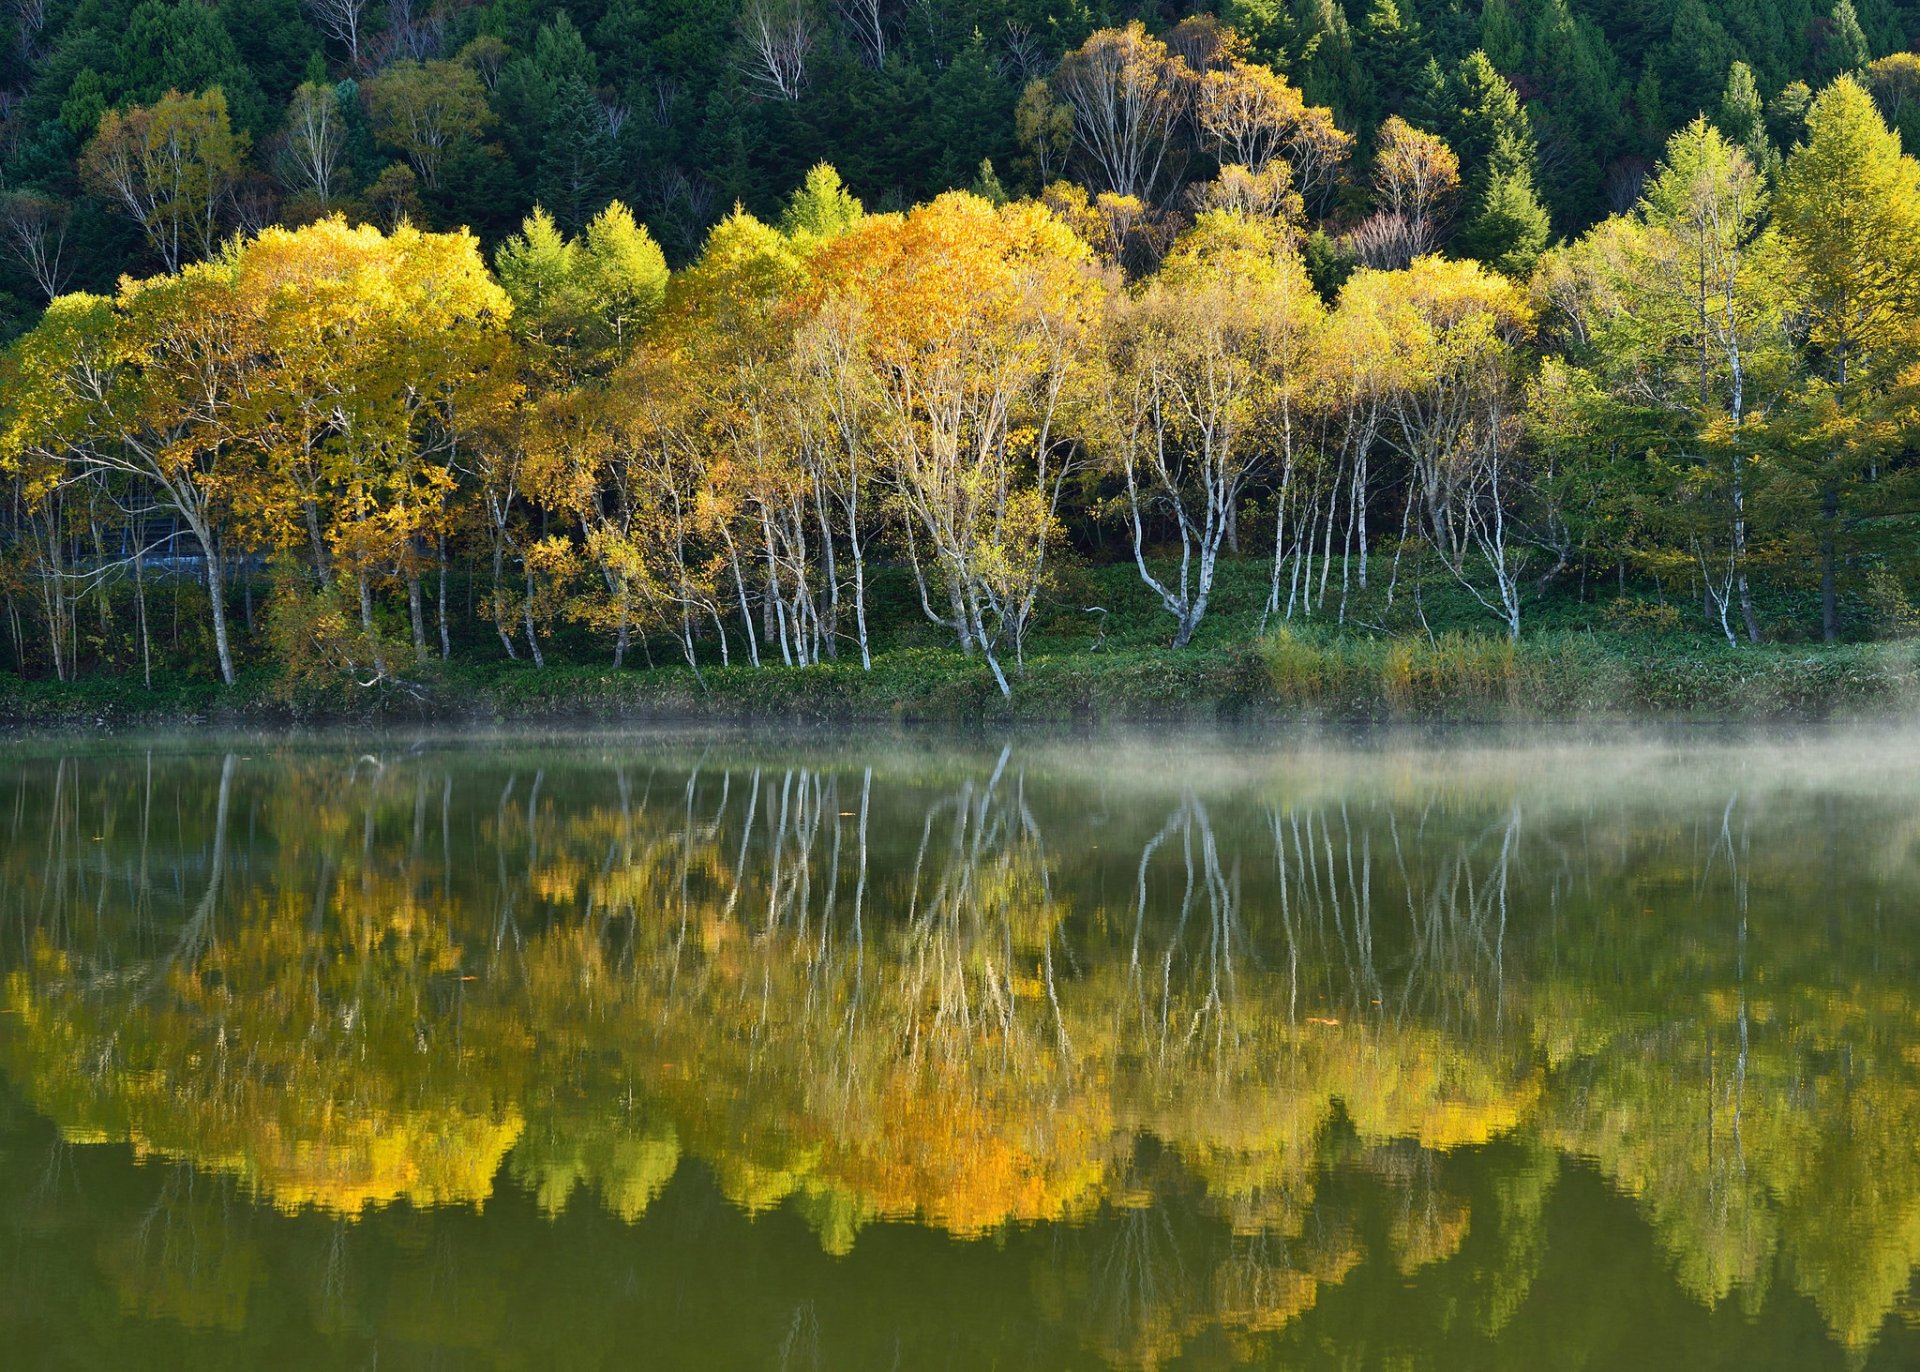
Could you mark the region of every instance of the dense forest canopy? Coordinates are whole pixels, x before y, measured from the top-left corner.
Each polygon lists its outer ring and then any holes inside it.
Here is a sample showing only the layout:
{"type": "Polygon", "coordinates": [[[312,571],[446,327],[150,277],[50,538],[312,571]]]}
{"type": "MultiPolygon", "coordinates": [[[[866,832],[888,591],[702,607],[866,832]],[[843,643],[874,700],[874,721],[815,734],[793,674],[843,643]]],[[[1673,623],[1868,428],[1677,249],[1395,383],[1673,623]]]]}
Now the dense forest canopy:
{"type": "Polygon", "coordinates": [[[1433,640],[1430,598],[1442,587],[1518,640],[1530,600],[1613,585],[1624,627],[1697,627],[1733,644],[1915,633],[1920,166],[1902,148],[1920,134],[1920,4],[1421,4],[1232,0],[1215,11],[871,0],[373,8],[362,0],[48,6],[13,5],[0,226],[19,338],[0,375],[8,636],[15,670],[64,678],[93,665],[153,668],[147,579],[191,567],[204,592],[206,635],[183,659],[230,682],[250,657],[272,654],[293,677],[388,682],[460,641],[542,665],[556,630],[605,636],[616,666],[652,636],[689,664],[870,662],[873,577],[911,569],[907,602],[1009,692],[1071,556],[1132,562],[1179,648],[1201,631],[1223,560],[1266,559],[1265,627],[1306,618],[1433,640]]]}
{"type": "MultiPolygon", "coordinates": [[[[572,231],[615,196],[649,224],[673,261],[685,262],[734,203],[770,218],[812,164],[830,161],[869,208],[899,209],[992,176],[1011,193],[1037,193],[1054,170],[1034,81],[1060,83],[1062,59],[1099,30],[1137,20],[1164,38],[1198,14],[1241,34],[1249,57],[1283,76],[1357,140],[1355,168],[1365,171],[1383,119],[1394,114],[1453,143],[1470,184],[1494,176],[1517,157],[1528,160],[1554,231],[1569,235],[1630,204],[1672,132],[1704,111],[1735,139],[1790,145],[1813,90],[1844,71],[1863,73],[1904,138],[1920,130],[1920,70],[1906,51],[1920,32],[1920,5],[1904,0],[1486,0],[1222,0],[1216,5],[1065,0],[494,0],[222,0],[10,0],[0,27],[0,179],[72,219],[61,283],[95,290],[172,261],[149,245],[85,151],[107,125],[172,93],[222,92],[227,120],[214,162],[227,185],[220,231],[308,219],[325,207],[389,223],[402,211],[426,228],[469,227],[492,244],[539,202],[572,231]]],[[[35,270],[13,259],[1,281],[17,328],[45,301],[35,270]]],[[[1313,209],[1349,225],[1370,208],[1364,175],[1342,178],[1313,209]]],[[[1208,173],[1206,154],[1162,167],[1162,192],[1208,173]]]]}

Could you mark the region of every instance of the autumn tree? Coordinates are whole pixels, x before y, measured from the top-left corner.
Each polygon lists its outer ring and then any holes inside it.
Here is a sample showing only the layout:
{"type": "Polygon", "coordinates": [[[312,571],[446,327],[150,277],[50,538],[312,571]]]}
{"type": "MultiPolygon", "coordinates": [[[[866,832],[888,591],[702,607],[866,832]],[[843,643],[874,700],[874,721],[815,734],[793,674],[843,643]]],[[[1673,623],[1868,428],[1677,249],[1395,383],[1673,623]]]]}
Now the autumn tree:
{"type": "Polygon", "coordinates": [[[1177,178],[1196,76],[1185,62],[1135,20],[1123,29],[1102,29],[1064,58],[1053,79],[1053,90],[1072,111],[1074,144],[1096,189],[1155,203],[1165,184],[1177,178]]]}
{"type": "MultiPolygon", "coordinates": [[[[499,278],[514,306],[514,329],[529,345],[525,361],[535,391],[517,446],[525,448],[529,494],[544,508],[577,522],[584,554],[604,594],[584,591],[570,606],[572,618],[614,631],[614,665],[622,665],[639,617],[653,600],[653,568],[640,544],[660,514],[649,499],[658,493],[634,478],[625,457],[632,423],[628,398],[609,393],[609,374],[629,357],[664,299],[668,273],[663,256],[646,229],[617,201],[592,219],[578,238],[570,239],[538,208],[495,255],[499,278]]],[[[565,571],[557,550],[548,547],[545,575],[565,571]]],[[[502,522],[492,530],[501,555],[508,530],[502,522]]]]}
{"type": "Polygon", "coordinates": [[[1174,647],[1188,644],[1206,612],[1221,552],[1233,528],[1236,509],[1274,423],[1291,370],[1296,370],[1295,321],[1315,314],[1318,303],[1300,260],[1283,230],[1267,222],[1213,210],[1200,218],[1149,282],[1115,302],[1103,407],[1105,444],[1124,480],[1134,559],[1141,578],[1175,620],[1174,647]],[[1148,529],[1170,521],[1178,543],[1178,569],[1157,571],[1148,563],[1148,529]]]}
{"type": "Polygon", "coordinates": [[[296,490],[308,521],[318,508],[325,517],[325,554],[316,565],[343,574],[353,589],[365,651],[376,681],[393,675],[375,621],[376,594],[384,581],[405,585],[414,656],[428,655],[422,573],[444,536],[462,451],[510,400],[513,379],[503,347],[509,301],[487,273],[470,234],[431,235],[409,227],[386,236],[369,227],[348,228],[336,218],[293,232],[269,229],[240,255],[237,287],[247,312],[260,318],[264,345],[240,417],[249,436],[267,453],[273,475],[296,490]]]}
{"type": "Polygon", "coordinates": [[[1103,292],[1086,247],[1044,209],[1028,203],[998,207],[971,195],[953,192],[900,218],[871,219],[839,240],[842,251],[856,256],[879,445],[928,618],[952,631],[965,652],[982,652],[1002,692],[1012,692],[1000,655],[1010,645],[1017,663],[1044,574],[1068,464],[1058,428],[1064,407],[1084,371],[1103,292]]]}
{"type": "MultiPolygon", "coordinates": [[[[271,549],[311,535],[322,574],[331,559],[350,569],[368,642],[372,643],[372,578],[384,567],[404,575],[408,547],[437,517],[451,486],[452,456],[484,391],[498,394],[492,339],[507,307],[468,236],[406,233],[395,238],[328,220],[298,231],[274,230],[174,275],[123,283],[116,297],[64,296],[14,349],[14,365],[33,379],[9,413],[5,449],[100,479],[123,481],[184,524],[200,546],[220,676],[231,685],[236,664],[228,630],[227,565],[239,550],[271,549]]],[[[417,578],[412,594],[416,646],[422,646],[417,578]]]]}
{"type": "Polygon", "coordinates": [[[167,271],[177,271],[191,255],[210,256],[218,242],[248,147],[248,136],[231,129],[225,95],[216,87],[200,95],[167,94],[153,105],[105,112],[81,159],[82,181],[128,215],[140,228],[167,271]]]}
{"type": "Polygon", "coordinates": [[[1749,642],[1760,638],[1747,569],[1750,444],[1749,411],[1761,397],[1756,392],[1769,371],[1768,345],[1777,335],[1778,320],[1762,299],[1747,256],[1766,203],[1764,188],[1744,153],[1730,145],[1702,118],[1670,141],[1665,164],[1646,188],[1643,217],[1658,238],[1636,274],[1648,309],[1639,322],[1663,333],[1669,360],[1698,373],[1694,386],[1682,388],[1680,375],[1667,371],[1665,390],[1670,402],[1687,395],[1697,408],[1692,431],[1709,454],[1718,453],[1720,475],[1711,482],[1725,498],[1724,553],[1714,553],[1717,535],[1695,536],[1693,549],[1723,632],[1732,641],[1734,604],[1749,642]]]}
{"type": "Polygon", "coordinates": [[[788,665],[808,665],[833,651],[836,579],[827,568],[831,529],[809,479],[791,359],[793,318],[788,305],[806,281],[807,266],[794,243],[772,227],[738,210],[714,230],[696,263],[676,280],[662,324],[667,336],[680,350],[698,385],[698,437],[708,448],[704,515],[724,554],[750,657],[759,666],[763,637],[788,665]],[[757,628],[750,604],[749,585],[758,586],[763,617],[757,628]]]}
{"type": "Polygon", "coordinates": [[[1359,256],[1368,265],[1379,268],[1404,268],[1415,259],[1438,250],[1459,186],[1459,162],[1445,142],[1392,115],[1382,124],[1376,139],[1373,174],[1375,214],[1355,230],[1354,239],[1359,256]]]}
{"type": "Polygon", "coordinates": [[[1405,525],[1460,585],[1503,624],[1511,638],[1519,637],[1526,552],[1517,511],[1524,475],[1518,449],[1519,348],[1532,332],[1533,312],[1519,286],[1477,264],[1422,257],[1405,273],[1358,272],[1342,291],[1338,309],[1374,319],[1389,362],[1383,436],[1408,466],[1405,525]]]}

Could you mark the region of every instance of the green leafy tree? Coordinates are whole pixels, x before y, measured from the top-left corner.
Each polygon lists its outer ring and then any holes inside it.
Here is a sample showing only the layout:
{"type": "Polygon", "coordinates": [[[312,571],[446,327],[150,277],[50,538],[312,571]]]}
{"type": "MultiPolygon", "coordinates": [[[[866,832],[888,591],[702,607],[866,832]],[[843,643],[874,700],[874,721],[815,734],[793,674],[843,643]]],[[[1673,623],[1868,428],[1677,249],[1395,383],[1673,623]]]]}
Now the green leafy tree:
{"type": "Polygon", "coordinates": [[[464,62],[443,61],[397,63],[363,85],[377,138],[405,156],[421,185],[431,191],[441,186],[441,174],[450,157],[477,138],[495,119],[478,75],[464,62]]]}
{"type": "Polygon", "coordinates": [[[1779,172],[1779,157],[1768,132],[1765,109],[1752,69],[1744,62],[1736,61],[1731,66],[1715,121],[1716,125],[1725,137],[1743,150],[1754,167],[1771,183],[1779,172]]]}
{"type": "Polygon", "coordinates": [[[836,237],[854,226],[864,214],[862,203],[846,189],[836,169],[831,164],[819,163],[809,171],[803,183],[790,198],[780,217],[779,228],[790,238],[819,241],[836,237]]]}
{"type": "Polygon", "coordinates": [[[1829,642],[1839,637],[1839,581],[1847,565],[1857,566],[1863,540],[1871,538],[1871,516],[1889,497],[1885,468],[1898,442],[1888,411],[1889,396],[1912,353],[1916,312],[1920,310],[1920,164],[1904,154],[1865,90],[1850,77],[1841,77],[1815,100],[1807,115],[1808,141],[1787,157],[1773,209],[1773,266],[1789,310],[1800,361],[1800,385],[1782,431],[1789,465],[1800,484],[1817,539],[1822,635],[1829,642]]]}

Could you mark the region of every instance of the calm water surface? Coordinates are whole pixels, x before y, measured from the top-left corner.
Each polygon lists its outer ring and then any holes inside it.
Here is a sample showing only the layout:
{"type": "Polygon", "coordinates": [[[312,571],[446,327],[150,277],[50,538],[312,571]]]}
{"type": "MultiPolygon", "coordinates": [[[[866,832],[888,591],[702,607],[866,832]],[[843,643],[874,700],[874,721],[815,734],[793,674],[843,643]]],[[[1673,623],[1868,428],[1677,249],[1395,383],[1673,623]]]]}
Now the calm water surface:
{"type": "Polygon", "coordinates": [[[0,1362],[11,1368],[1313,1369],[1920,1368],[1920,744],[1895,737],[1649,745],[1282,745],[1237,741],[768,744],[677,738],[17,745],[0,756],[0,1362]]]}

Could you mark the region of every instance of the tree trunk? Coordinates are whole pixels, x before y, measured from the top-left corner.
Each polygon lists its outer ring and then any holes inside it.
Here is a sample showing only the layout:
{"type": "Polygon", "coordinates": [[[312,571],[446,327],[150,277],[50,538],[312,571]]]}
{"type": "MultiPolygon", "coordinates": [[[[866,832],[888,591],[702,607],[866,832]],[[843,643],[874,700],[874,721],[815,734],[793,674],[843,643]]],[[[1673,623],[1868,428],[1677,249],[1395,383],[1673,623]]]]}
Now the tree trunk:
{"type": "Polygon", "coordinates": [[[318,584],[323,589],[329,586],[332,580],[332,571],[324,539],[321,531],[317,507],[311,499],[303,502],[304,520],[311,547],[318,584]]]}
{"type": "Polygon", "coordinates": [[[450,659],[450,637],[447,606],[448,561],[444,535],[436,540],[438,567],[437,608],[438,616],[438,629],[442,660],[450,659]]]}
{"type": "Polygon", "coordinates": [[[134,563],[136,598],[136,610],[141,647],[144,686],[151,691],[151,653],[148,620],[146,590],[144,580],[144,549],[136,544],[134,563]]]}
{"type": "Polygon", "coordinates": [[[194,530],[199,536],[205,556],[207,586],[218,661],[223,683],[231,687],[235,681],[235,672],[229,639],[225,598],[226,590],[224,573],[218,556],[208,537],[199,530],[194,530]]]}
{"type": "Polygon", "coordinates": [[[367,638],[374,668],[378,678],[384,679],[389,673],[374,620],[370,583],[364,571],[356,571],[356,580],[363,630],[367,638]]]}
{"type": "Polygon", "coordinates": [[[416,661],[423,664],[427,661],[428,651],[424,620],[423,593],[418,569],[409,564],[406,574],[412,635],[416,661]]]}
{"type": "Polygon", "coordinates": [[[1836,528],[1838,517],[1838,491],[1830,488],[1823,493],[1822,502],[1823,525],[1820,546],[1821,570],[1821,605],[1823,640],[1828,643],[1837,642],[1839,628],[1837,609],[1836,528]]]}
{"type": "Polygon", "coordinates": [[[518,661],[518,654],[508,630],[505,617],[504,566],[505,549],[504,538],[496,531],[493,548],[492,563],[492,577],[493,587],[492,610],[497,634],[510,660],[518,661]]]}
{"type": "Polygon", "coordinates": [[[544,669],[544,655],[538,638],[534,613],[534,596],[535,592],[533,576],[530,568],[526,572],[526,590],[523,605],[523,616],[524,628],[531,655],[537,669],[544,669]]]}

